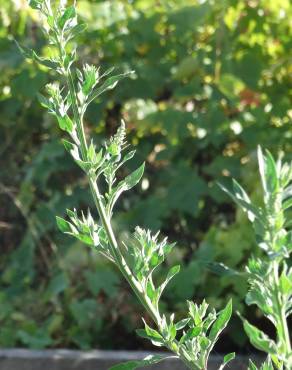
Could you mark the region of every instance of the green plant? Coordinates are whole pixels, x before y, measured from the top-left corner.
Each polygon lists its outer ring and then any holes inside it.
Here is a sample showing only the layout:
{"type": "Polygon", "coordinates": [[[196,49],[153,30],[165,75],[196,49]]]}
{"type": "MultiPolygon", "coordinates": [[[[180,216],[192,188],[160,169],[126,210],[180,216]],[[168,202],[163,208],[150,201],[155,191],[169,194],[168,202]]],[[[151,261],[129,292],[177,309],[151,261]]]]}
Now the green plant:
{"type": "Polygon", "coordinates": [[[249,364],[248,370],[272,370],[274,369],[271,361],[269,357],[268,357],[266,361],[259,367],[261,368],[258,368],[251,360],[249,364]]]}
{"type": "MultiPolygon", "coordinates": [[[[237,310],[250,319],[252,310],[242,303],[246,288],[245,278],[218,277],[208,272],[206,262],[222,261],[233,269],[242,269],[255,244],[251,228],[241,211],[234,212],[232,205],[215,186],[215,180],[223,181],[223,175],[228,173],[246,186],[253,200],[258,194],[258,186],[253,152],[258,142],[273,152],[282,149],[291,160],[290,85],[291,2],[282,0],[253,2],[228,0],[223,2],[186,0],[144,1],[105,0],[101,1],[81,0],[77,7],[79,15],[89,26],[80,36],[79,58],[103,66],[104,70],[113,65],[119,70],[135,70],[139,78],[126,79],[103,99],[92,102],[86,117],[86,132],[98,143],[111,134],[122,116],[127,121],[127,139],[140,151],[125,167],[125,172],[136,167],[143,158],[148,158],[143,182],[119,201],[114,213],[113,222],[119,234],[137,225],[161,232],[177,242],[175,250],[157,273],[158,282],[172,264],[181,264],[181,272],[174,277],[162,296],[161,303],[165,312],[176,312],[176,318],[183,317],[185,299],[200,301],[204,298],[214,307],[223,307],[227,292],[237,310]]],[[[83,175],[59,142],[63,133],[37,101],[36,94],[55,75],[36,63],[24,62],[12,39],[39,51],[43,57],[49,54],[41,30],[42,19],[22,1],[1,0],[0,25],[0,169],[0,242],[1,248],[0,273],[0,345],[4,347],[23,346],[31,348],[38,346],[49,347],[134,349],[148,344],[131,336],[139,318],[137,303],[118,271],[99,254],[80,246],[80,242],[56,231],[55,214],[63,215],[63,209],[86,208],[91,204],[83,175]],[[107,280],[109,274],[115,279],[115,289],[111,290],[98,283],[107,280]],[[58,295],[52,293],[51,286],[57,282],[58,295]],[[76,300],[80,302],[78,316],[75,309],[76,300]],[[90,316],[98,317],[92,327],[90,316]],[[88,317],[87,330],[84,326],[84,317],[88,317]],[[96,302],[88,309],[87,301],[96,302]]],[[[232,329],[224,333],[225,340],[218,342],[217,353],[225,350],[227,341],[233,349],[246,351],[247,337],[242,333],[240,320],[234,317],[232,329]]],[[[265,321],[262,316],[257,318],[258,325],[263,326],[265,321]]]]}
{"type": "MultiPolygon", "coordinates": [[[[157,286],[153,281],[154,272],[174,246],[165,239],[160,240],[159,234],[152,235],[150,231],[137,227],[133,236],[126,240],[119,240],[112,227],[111,220],[114,207],[121,194],[137,185],[144,173],[144,164],[123,179],[119,180],[119,171],[124,164],[134,156],[135,152],[131,151],[124,155],[124,151],[127,147],[125,126],[123,122],[115,135],[97,151],[92,140],[88,146],[83,123],[84,116],[89,104],[107,90],[114,88],[118,81],[130,73],[112,75],[112,68],[101,74],[95,66],[86,64],[81,68],[74,67],[77,59],[76,49],[72,41],[76,35],[84,31],[86,25],[78,23],[75,5],[66,7],[64,0],[54,7],[50,0],[31,0],[29,3],[32,8],[39,10],[46,21],[44,31],[51,48],[51,56],[47,58],[40,57],[34,50],[20,47],[24,56],[58,72],[62,76],[63,87],[58,83],[48,84],[46,88],[49,98],[39,95],[40,104],[57,118],[60,129],[67,132],[71,138],[71,142],[63,140],[64,146],[87,177],[99,218],[98,224],[88,209],[87,216],[82,213],[80,217],[76,211],[67,210],[69,221],[57,216],[57,223],[60,230],[75,237],[90,246],[116,265],[155,324],[157,329],[151,328],[144,320],[145,328],[137,331],[139,335],[150,340],[154,345],[166,347],[182,360],[188,368],[198,370],[206,369],[209,355],[223,329],[225,328],[232,314],[231,300],[224,309],[218,313],[213,309],[207,313],[208,305],[204,300],[201,306],[188,301],[188,317],[175,323],[174,313],[168,317],[160,313],[159,304],[160,296],[170,280],[179,272],[180,266],[175,266],[170,269],[165,280],[157,286]]],[[[139,362],[117,365],[113,369],[130,369],[158,362],[165,357],[155,356],[139,362]]],[[[234,353],[225,356],[220,370],[234,357],[234,353]]]]}
{"type": "MultiPolygon", "coordinates": [[[[288,317],[292,311],[292,269],[289,265],[289,257],[292,251],[292,240],[291,221],[284,215],[292,205],[292,168],[291,163],[283,163],[280,157],[276,162],[268,150],[263,154],[259,146],[258,151],[258,158],[259,170],[263,192],[263,204],[259,206],[253,204],[244,189],[234,179],[232,192],[222,187],[246,213],[253,226],[259,248],[264,251],[266,258],[251,258],[246,269],[250,288],[245,301],[249,305],[255,304],[270,321],[275,326],[277,337],[273,340],[260,330],[246,320],[243,320],[245,330],[252,344],[258,349],[268,353],[277,369],[292,369],[292,353],[288,325],[288,317]]],[[[273,366],[268,361],[261,369],[269,369],[273,366]]],[[[256,365],[251,364],[251,369],[256,369],[256,365]]]]}

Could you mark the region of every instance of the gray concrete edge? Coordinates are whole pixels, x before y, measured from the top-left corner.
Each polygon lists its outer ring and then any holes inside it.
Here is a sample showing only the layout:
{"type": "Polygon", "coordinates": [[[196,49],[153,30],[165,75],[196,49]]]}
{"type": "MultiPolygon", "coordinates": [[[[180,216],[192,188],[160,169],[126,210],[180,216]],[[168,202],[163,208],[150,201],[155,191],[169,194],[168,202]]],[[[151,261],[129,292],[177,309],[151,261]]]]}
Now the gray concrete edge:
{"type": "MultiPolygon", "coordinates": [[[[30,350],[26,349],[0,349],[0,370],[107,370],[115,364],[126,361],[143,359],[150,354],[158,354],[158,352],[132,351],[114,351],[96,350],[86,351],[62,349],[30,350]]],[[[169,359],[155,365],[146,368],[150,370],[155,369],[164,370],[168,369],[175,370],[181,370],[185,369],[181,362],[176,359],[169,359]]],[[[237,356],[235,360],[230,363],[225,370],[247,370],[248,358],[243,356],[237,356]]],[[[222,360],[223,356],[211,356],[209,363],[209,370],[217,370],[222,360]]],[[[159,354],[170,355],[164,352],[159,352],[159,354]]]]}

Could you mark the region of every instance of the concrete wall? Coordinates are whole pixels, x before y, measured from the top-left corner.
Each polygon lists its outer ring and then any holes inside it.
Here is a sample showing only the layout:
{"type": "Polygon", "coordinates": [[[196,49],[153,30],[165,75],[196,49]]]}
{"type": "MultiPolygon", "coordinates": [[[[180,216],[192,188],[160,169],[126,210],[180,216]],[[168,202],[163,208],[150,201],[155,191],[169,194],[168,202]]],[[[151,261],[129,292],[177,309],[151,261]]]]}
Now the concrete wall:
{"type": "MultiPolygon", "coordinates": [[[[150,354],[148,352],[128,351],[92,351],[58,350],[44,350],[8,349],[0,349],[0,370],[107,370],[114,364],[131,360],[141,359],[150,354]]],[[[166,360],[156,365],[147,367],[148,370],[184,370],[185,368],[179,360],[173,359],[166,360]]],[[[227,365],[226,370],[246,370],[248,360],[239,356],[233,361],[227,365]]],[[[211,357],[208,370],[218,370],[221,361],[221,357],[211,357]]]]}

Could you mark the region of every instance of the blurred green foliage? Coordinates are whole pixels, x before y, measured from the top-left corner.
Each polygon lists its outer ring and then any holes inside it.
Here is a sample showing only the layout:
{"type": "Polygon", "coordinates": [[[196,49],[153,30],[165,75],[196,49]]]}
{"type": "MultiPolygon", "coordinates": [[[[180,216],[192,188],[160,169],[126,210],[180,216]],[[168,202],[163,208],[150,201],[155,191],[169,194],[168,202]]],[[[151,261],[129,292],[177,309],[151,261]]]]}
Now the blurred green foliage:
{"type": "MultiPolygon", "coordinates": [[[[204,297],[218,308],[232,296],[236,310],[249,314],[243,304],[246,284],[241,275],[219,277],[211,271],[218,270],[218,261],[240,271],[252,251],[255,243],[250,226],[216,185],[216,181],[226,182],[229,175],[241,180],[254,199],[258,198],[259,180],[256,174],[255,148],[258,143],[275,153],[282,149],[291,160],[292,136],[291,83],[292,9],[289,0],[226,0],[222,1],[166,0],[122,0],[100,1],[79,0],[78,5],[80,16],[90,25],[80,40],[83,60],[100,65],[105,69],[114,65],[120,71],[135,70],[134,78],[125,80],[103,100],[92,105],[86,119],[90,131],[99,143],[115,131],[122,116],[127,123],[130,141],[139,150],[131,169],[147,157],[146,173],[140,188],[128,195],[120,203],[114,226],[124,235],[126,229],[139,225],[161,231],[179,243],[171,256],[171,263],[178,262],[184,266],[165,293],[164,307],[177,310],[179,315],[185,308],[182,301],[192,298],[200,300],[204,297]]],[[[56,230],[55,215],[67,208],[88,208],[90,199],[83,176],[65,152],[60,142],[60,133],[54,121],[38,104],[36,94],[48,81],[48,75],[41,67],[23,61],[12,39],[46,53],[40,29],[41,21],[28,8],[25,0],[2,0],[0,12],[0,200],[0,346],[106,348],[135,348],[139,346],[132,329],[141,325],[138,305],[118,273],[101,258],[72,239],[64,237],[56,230]]],[[[240,322],[235,319],[220,346],[241,347],[245,344],[240,322]]]]}

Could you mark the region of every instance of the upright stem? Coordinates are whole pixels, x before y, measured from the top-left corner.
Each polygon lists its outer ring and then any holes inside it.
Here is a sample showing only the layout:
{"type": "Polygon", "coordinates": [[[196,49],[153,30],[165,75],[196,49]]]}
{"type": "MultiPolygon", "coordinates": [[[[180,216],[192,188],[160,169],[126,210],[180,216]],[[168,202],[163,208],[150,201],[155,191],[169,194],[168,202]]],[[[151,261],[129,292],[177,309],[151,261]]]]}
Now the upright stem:
{"type": "MultiPolygon", "coordinates": [[[[88,175],[91,192],[93,199],[101,220],[102,225],[104,228],[108,237],[110,249],[111,249],[112,256],[119,269],[131,287],[138,299],[156,324],[158,328],[161,328],[161,320],[159,312],[153,306],[147,295],[144,294],[138,282],[133,275],[121,252],[110,222],[106,214],[106,211],[102,201],[102,197],[97,184],[95,178],[88,175]]],[[[83,123],[79,112],[76,93],[73,79],[70,69],[66,75],[68,88],[69,90],[71,100],[74,119],[76,124],[78,139],[80,140],[81,154],[83,160],[86,161],[87,153],[87,148],[88,148],[84,131],[83,123]]],[[[189,369],[193,369],[193,365],[187,360],[183,354],[179,353],[178,344],[175,342],[168,345],[169,349],[179,355],[181,359],[189,369]]]]}
{"type": "MultiPolygon", "coordinates": [[[[291,353],[291,345],[288,326],[286,315],[286,310],[283,298],[280,284],[279,273],[279,267],[281,260],[273,260],[272,263],[273,276],[275,284],[275,291],[277,310],[277,317],[278,321],[277,330],[278,339],[280,343],[280,347],[283,355],[287,358],[291,353]]],[[[268,214],[270,213],[271,216],[276,215],[275,219],[282,219],[282,204],[281,191],[275,197],[271,199],[267,201],[267,206],[269,206],[269,201],[272,205],[270,210],[268,207],[268,214]]],[[[270,225],[270,242],[272,250],[276,250],[277,230],[276,224],[274,220],[270,225]]]]}
{"type": "MultiPolygon", "coordinates": [[[[142,304],[149,313],[157,325],[160,325],[160,317],[152,305],[147,296],[144,296],[139,284],[133,276],[125,260],[121,253],[115,236],[111,226],[110,220],[108,220],[99,190],[95,178],[89,177],[89,183],[94,202],[100,216],[102,224],[107,234],[113,258],[114,258],[115,262],[142,304]]],[[[87,144],[83,125],[78,108],[77,99],[74,83],[71,71],[69,70],[66,75],[68,88],[69,90],[74,118],[76,125],[78,138],[80,141],[81,155],[83,160],[86,161],[87,153],[87,144]]]]}
{"type": "Polygon", "coordinates": [[[278,330],[278,336],[285,355],[288,356],[291,352],[291,345],[289,332],[288,325],[286,317],[285,307],[283,304],[280,290],[279,273],[279,267],[277,261],[273,261],[273,270],[276,288],[277,290],[277,294],[276,294],[279,322],[280,330],[278,330]]]}

